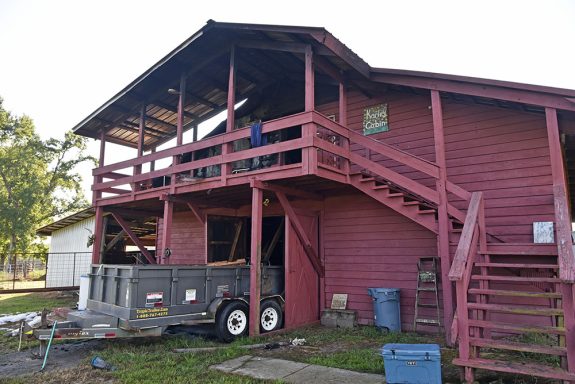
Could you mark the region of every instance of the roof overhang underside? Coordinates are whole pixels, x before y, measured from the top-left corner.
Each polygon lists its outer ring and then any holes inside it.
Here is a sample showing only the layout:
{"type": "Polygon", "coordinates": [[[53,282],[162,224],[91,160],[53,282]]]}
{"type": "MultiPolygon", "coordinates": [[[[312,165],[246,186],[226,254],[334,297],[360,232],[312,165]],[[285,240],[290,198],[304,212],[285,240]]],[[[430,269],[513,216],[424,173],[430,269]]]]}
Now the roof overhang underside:
{"type": "Polygon", "coordinates": [[[335,76],[369,77],[370,66],[323,28],[224,23],[209,21],[204,27],[175,49],[75,127],[74,132],[80,135],[99,139],[104,132],[106,141],[137,148],[141,115],[145,121],[144,150],[153,149],[176,136],[180,82],[183,75],[186,79],[183,127],[185,131],[214,116],[227,108],[227,96],[231,45],[235,45],[236,81],[235,99],[239,101],[246,98],[278,81],[301,82],[303,91],[304,77],[304,51],[306,45],[311,45],[320,65],[316,66],[316,88],[321,91],[322,82],[329,86],[335,76]],[[142,116],[142,105],[147,106],[142,116]]]}

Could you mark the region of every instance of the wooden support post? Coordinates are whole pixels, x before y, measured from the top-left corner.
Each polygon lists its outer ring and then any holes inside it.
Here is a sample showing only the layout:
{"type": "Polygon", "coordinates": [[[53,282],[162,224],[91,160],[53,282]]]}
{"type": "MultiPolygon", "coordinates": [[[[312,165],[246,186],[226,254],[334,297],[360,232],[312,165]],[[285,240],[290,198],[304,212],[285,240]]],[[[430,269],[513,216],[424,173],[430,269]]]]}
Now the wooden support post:
{"type": "Polygon", "coordinates": [[[305,49],[305,112],[313,111],[315,107],[314,71],[313,58],[313,51],[311,45],[307,45],[305,49]]]}
{"type": "MultiPolygon", "coordinates": [[[[106,145],[105,137],[105,133],[102,129],[100,132],[100,143],[99,160],[98,167],[100,168],[105,165],[105,143],[106,145]]],[[[92,200],[92,204],[95,205],[97,200],[102,197],[102,193],[98,191],[93,191],[92,200]]],[[[94,176],[93,182],[94,186],[97,184],[101,183],[103,179],[102,176],[94,176]]]]}
{"type": "Polygon", "coordinates": [[[177,116],[177,133],[176,138],[177,142],[176,145],[180,147],[183,143],[183,133],[185,106],[186,84],[186,74],[182,72],[180,79],[179,97],[178,101],[177,116]]]}
{"type": "MultiPolygon", "coordinates": [[[[228,83],[227,110],[226,133],[232,132],[234,128],[235,118],[235,96],[236,74],[235,51],[235,46],[232,44],[230,51],[229,76],[228,83]]],[[[230,172],[230,164],[224,162],[221,166],[221,176],[224,186],[227,181],[227,177],[230,172]]],[[[224,143],[222,146],[222,158],[225,158],[225,155],[232,152],[232,148],[231,143],[224,143]]]]}
{"type": "Polygon", "coordinates": [[[261,253],[262,231],[263,207],[263,190],[256,188],[252,188],[251,242],[250,263],[250,309],[249,336],[255,336],[259,334],[260,320],[259,322],[260,314],[261,278],[261,253]]]}
{"type": "MultiPolygon", "coordinates": [[[[347,128],[347,121],[348,117],[347,108],[347,91],[346,87],[344,83],[340,82],[339,87],[339,124],[347,128]]],[[[350,166],[349,155],[348,158],[343,160],[343,170],[345,173],[347,181],[349,182],[350,174],[350,166]]],[[[350,149],[350,142],[349,138],[341,136],[342,144],[342,148],[348,153],[350,149]]]]}
{"type": "MultiPolygon", "coordinates": [[[[150,172],[153,172],[155,169],[155,160],[151,160],[153,161],[150,161],[150,172]]],[[[156,148],[152,148],[151,151],[152,154],[156,152],[156,148]]]]}
{"type": "Polygon", "coordinates": [[[574,302],[575,298],[573,290],[575,289],[575,285],[570,283],[561,283],[562,303],[564,313],[565,341],[565,346],[567,350],[567,354],[566,358],[567,364],[567,371],[570,373],[575,373],[575,341],[572,336],[575,335],[575,319],[573,315],[575,312],[575,307],[574,302]]]}
{"type": "MultiPolygon", "coordinates": [[[[318,150],[314,147],[310,147],[302,149],[302,172],[305,174],[313,174],[317,171],[318,155],[318,150]]],[[[302,125],[302,136],[303,138],[316,136],[317,128],[314,123],[308,123],[302,125]]]]}
{"type": "Polygon", "coordinates": [[[173,211],[173,202],[168,199],[164,201],[163,225],[161,241],[162,247],[156,255],[156,257],[159,261],[160,264],[169,264],[166,259],[170,255],[171,251],[171,235],[173,211]]]}
{"type": "Polygon", "coordinates": [[[140,240],[131,229],[127,222],[117,213],[112,211],[111,213],[116,221],[126,233],[138,248],[143,255],[149,262],[151,264],[155,264],[156,262],[149,252],[144,246],[140,240]]]}
{"type": "MultiPolygon", "coordinates": [[[[145,135],[146,111],[146,104],[143,104],[140,111],[140,119],[138,133],[137,159],[141,158],[143,155],[143,151],[145,135]]],[[[133,175],[138,175],[142,173],[142,164],[138,164],[133,166],[133,175]]],[[[136,184],[132,186],[132,190],[135,191],[140,190],[139,185],[136,184]]]]}
{"type": "Polygon", "coordinates": [[[568,195],[566,181],[565,166],[563,160],[563,152],[560,140],[558,122],[556,109],[552,108],[545,108],[549,145],[553,184],[555,212],[556,240],[558,251],[559,277],[565,282],[571,283],[575,282],[575,261],[572,244],[571,235],[571,219],[568,200],[568,195]]]}
{"type": "Polygon", "coordinates": [[[193,142],[196,142],[198,139],[198,125],[194,125],[193,128],[193,139],[192,137],[193,142]]]}
{"type": "MultiPolygon", "coordinates": [[[[454,315],[453,302],[453,287],[448,278],[448,274],[451,267],[450,253],[449,248],[449,230],[448,199],[446,187],[447,177],[447,169],[445,153],[445,146],[442,107],[439,91],[431,90],[431,96],[436,162],[439,168],[439,176],[436,180],[436,188],[439,195],[438,214],[438,252],[440,259],[442,284],[443,312],[443,321],[444,327],[448,327],[451,323],[454,315]]],[[[446,332],[446,336],[449,342],[448,332],[446,332]]]]}
{"type": "Polygon", "coordinates": [[[102,207],[97,206],[95,210],[95,227],[93,235],[94,239],[92,246],[92,264],[100,264],[102,260],[101,249],[101,245],[103,241],[104,235],[104,212],[102,207]]]}

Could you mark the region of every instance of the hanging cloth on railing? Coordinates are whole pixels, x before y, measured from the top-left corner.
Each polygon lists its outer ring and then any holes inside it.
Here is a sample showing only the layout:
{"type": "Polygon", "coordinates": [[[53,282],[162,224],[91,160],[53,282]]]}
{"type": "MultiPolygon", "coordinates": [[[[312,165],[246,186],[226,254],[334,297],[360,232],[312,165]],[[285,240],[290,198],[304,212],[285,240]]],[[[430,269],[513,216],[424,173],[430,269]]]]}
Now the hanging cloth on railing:
{"type": "Polygon", "coordinates": [[[261,121],[254,123],[251,127],[251,134],[250,141],[252,148],[259,147],[267,144],[267,140],[266,135],[262,135],[262,133],[263,123],[261,121]]]}

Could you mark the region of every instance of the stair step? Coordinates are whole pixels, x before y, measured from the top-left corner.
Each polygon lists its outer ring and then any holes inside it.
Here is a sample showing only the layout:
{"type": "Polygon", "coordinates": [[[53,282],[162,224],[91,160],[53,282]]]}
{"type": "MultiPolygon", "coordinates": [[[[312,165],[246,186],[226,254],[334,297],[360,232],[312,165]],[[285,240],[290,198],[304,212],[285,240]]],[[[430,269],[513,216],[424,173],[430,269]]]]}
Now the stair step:
{"type": "Polygon", "coordinates": [[[377,185],[372,187],[373,190],[388,190],[391,188],[387,185],[377,185]]]}
{"type": "Polygon", "coordinates": [[[511,268],[534,269],[557,269],[560,267],[555,264],[531,264],[509,263],[489,263],[479,262],[474,264],[479,267],[502,268],[511,268]]]}
{"type": "Polygon", "coordinates": [[[415,320],[416,323],[427,324],[441,325],[439,321],[434,319],[429,319],[419,318],[415,320]]]}
{"type": "Polygon", "coordinates": [[[467,291],[471,294],[479,295],[502,296],[519,297],[542,298],[560,298],[563,296],[559,293],[555,292],[534,292],[524,291],[502,290],[483,289],[475,288],[471,288],[467,291]]]}
{"type": "Polygon", "coordinates": [[[499,349],[535,353],[550,355],[566,356],[566,348],[562,347],[548,346],[529,344],[515,342],[503,340],[499,340],[480,338],[470,338],[469,341],[471,345],[479,347],[499,349]]]}
{"type": "Polygon", "coordinates": [[[421,214],[426,214],[424,215],[431,214],[436,214],[436,211],[432,209],[427,209],[421,210],[421,209],[416,213],[421,214]]]}
{"type": "Polygon", "coordinates": [[[499,304],[468,303],[468,308],[471,309],[483,310],[502,313],[518,314],[522,314],[544,316],[563,316],[563,310],[559,308],[546,308],[526,306],[514,306],[499,304]]]}
{"type": "Polygon", "coordinates": [[[419,291],[423,291],[434,292],[437,290],[434,288],[430,288],[426,287],[422,288],[420,287],[416,289],[419,291]]]}
{"type": "Polygon", "coordinates": [[[366,177],[368,178],[363,178],[358,181],[362,182],[368,182],[375,181],[376,179],[372,177],[366,177]]]}
{"type": "Polygon", "coordinates": [[[387,197],[395,198],[396,197],[405,197],[405,194],[400,192],[395,193],[395,192],[393,193],[389,193],[387,197]]]}
{"type": "Polygon", "coordinates": [[[521,256],[526,255],[549,256],[557,256],[558,249],[555,244],[544,244],[522,243],[503,243],[499,244],[491,243],[488,247],[487,251],[479,251],[483,254],[496,255],[519,255],[521,256]]]}
{"type": "Polygon", "coordinates": [[[477,327],[487,329],[499,330],[508,331],[513,331],[525,333],[547,333],[561,335],[565,335],[565,328],[561,327],[544,326],[528,325],[520,325],[497,322],[470,319],[468,322],[469,326],[477,327]]]}
{"type": "Polygon", "coordinates": [[[548,366],[542,364],[506,361],[474,358],[467,360],[457,358],[451,362],[456,365],[480,369],[517,374],[521,374],[559,380],[566,380],[570,381],[575,380],[575,374],[572,374],[562,369],[548,366]]]}
{"type": "Polygon", "coordinates": [[[437,308],[438,306],[437,304],[423,303],[418,303],[417,305],[418,307],[427,308],[437,308]]]}
{"type": "Polygon", "coordinates": [[[419,206],[421,203],[418,201],[407,201],[402,204],[405,206],[419,206]]]}
{"type": "Polygon", "coordinates": [[[538,277],[516,276],[504,276],[482,275],[472,275],[470,279],[475,280],[501,281],[506,282],[528,282],[533,283],[537,282],[550,283],[561,283],[561,279],[554,277],[538,277]]]}

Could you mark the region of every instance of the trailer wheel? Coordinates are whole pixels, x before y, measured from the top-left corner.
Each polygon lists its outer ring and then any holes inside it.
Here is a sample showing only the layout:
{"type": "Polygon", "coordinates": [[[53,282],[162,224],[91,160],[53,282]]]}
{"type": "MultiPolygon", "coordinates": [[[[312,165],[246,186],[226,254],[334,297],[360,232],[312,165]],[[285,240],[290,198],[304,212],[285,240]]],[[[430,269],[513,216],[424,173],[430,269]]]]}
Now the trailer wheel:
{"type": "Polygon", "coordinates": [[[276,300],[266,300],[261,304],[260,327],[261,333],[270,332],[282,328],[283,316],[281,307],[276,300]]]}
{"type": "Polygon", "coordinates": [[[245,303],[238,301],[232,301],[221,310],[216,319],[216,332],[219,339],[226,342],[230,342],[239,337],[246,335],[248,331],[248,324],[249,320],[248,316],[249,312],[249,308],[245,303]]]}

